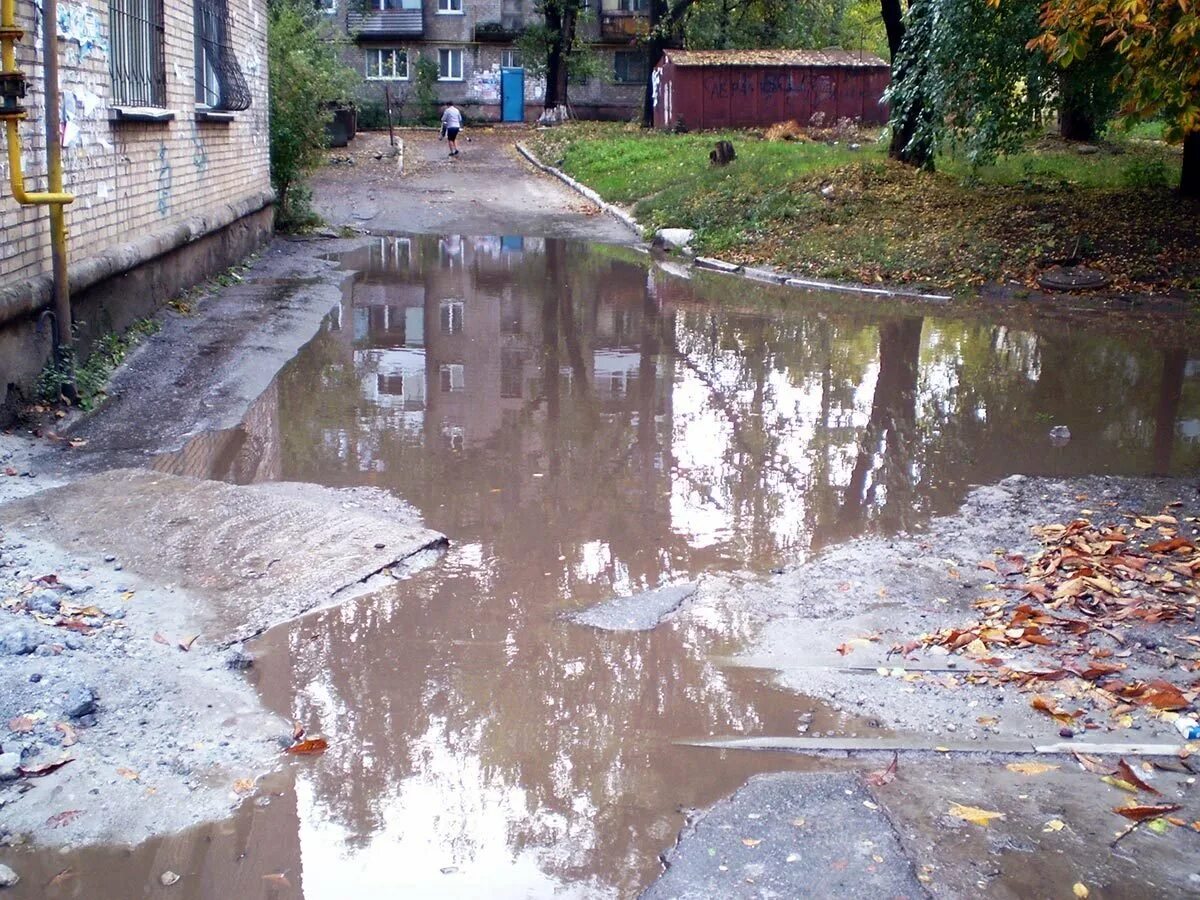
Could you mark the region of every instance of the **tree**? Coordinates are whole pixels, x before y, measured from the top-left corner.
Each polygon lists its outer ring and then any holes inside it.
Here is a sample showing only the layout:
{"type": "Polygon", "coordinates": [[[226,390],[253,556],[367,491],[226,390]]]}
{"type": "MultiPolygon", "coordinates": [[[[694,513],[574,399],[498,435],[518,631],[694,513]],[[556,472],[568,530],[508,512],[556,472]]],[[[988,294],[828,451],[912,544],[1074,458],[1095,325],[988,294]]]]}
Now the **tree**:
{"type": "Polygon", "coordinates": [[[528,73],[533,77],[540,77],[545,79],[544,110],[557,113],[567,107],[570,76],[585,77],[598,73],[598,56],[590,50],[580,36],[579,27],[590,14],[586,0],[540,0],[534,7],[544,20],[525,29],[517,40],[528,73]]]}
{"type": "Polygon", "coordinates": [[[357,75],[341,63],[332,43],[323,40],[321,29],[326,26],[311,0],[270,0],[268,7],[269,130],[271,179],[278,199],[278,223],[281,228],[307,224],[314,218],[308,206],[308,193],[304,185],[304,177],[320,164],[327,143],[326,126],[332,119],[333,105],[347,98],[357,75]]]}
{"type": "Polygon", "coordinates": [[[922,168],[933,168],[933,145],[927,125],[930,115],[926,94],[926,83],[928,75],[930,30],[932,26],[929,6],[932,0],[910,0],[907,24],[900,0],[881,0],[881,14],[884,22],[892,64],[892,81],[887,98],[891,106],[890,126],[891,134],[889,154],[893,159],[922,168]]]}
{"type": "MultiPolygon", "coordinates": [[[[1112,85],[1121,98],[1120,114],[1126,121],[1160,118],[1167,123],[1169,138],[1182,140],[1184,150],[1180,190],[1185,196],[1200,197],[1200,13],[1192,0],[1046,0],[1040,20],[1042,31],[1029,45],[1042,50],[1049,59],[1066,68],[1109,47],[1119,59],[1112,85]]],[[[988,0],[994,6],[1002,0],[988,0]]]]}
{"type": "Polygon", "coordinates": [[[642,126],[648,128],[653,127],[654,92],[653,88],[655,67],[662,61],[666,48],[681,37],[682,25],[695,0],[649,0],[650,22],[649,32],[645,39],[647,58],[647,71],[642,114],[642,126]]]}

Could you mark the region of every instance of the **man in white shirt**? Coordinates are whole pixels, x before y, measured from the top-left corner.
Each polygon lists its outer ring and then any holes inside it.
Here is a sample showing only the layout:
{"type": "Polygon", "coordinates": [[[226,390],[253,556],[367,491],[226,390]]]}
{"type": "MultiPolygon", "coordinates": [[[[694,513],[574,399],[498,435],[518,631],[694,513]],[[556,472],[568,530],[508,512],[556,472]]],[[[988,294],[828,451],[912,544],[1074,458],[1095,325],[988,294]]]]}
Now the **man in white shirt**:
{"type": "Polygon", "coordinates": [[[449,156],[453,157],[459,154],[456,142],[457,137],[462,127],[463,120],[462,115],[456,106],[451,103],[444,111],[441,119],[442,133],[447,137],[450,149],[449,156]]]}

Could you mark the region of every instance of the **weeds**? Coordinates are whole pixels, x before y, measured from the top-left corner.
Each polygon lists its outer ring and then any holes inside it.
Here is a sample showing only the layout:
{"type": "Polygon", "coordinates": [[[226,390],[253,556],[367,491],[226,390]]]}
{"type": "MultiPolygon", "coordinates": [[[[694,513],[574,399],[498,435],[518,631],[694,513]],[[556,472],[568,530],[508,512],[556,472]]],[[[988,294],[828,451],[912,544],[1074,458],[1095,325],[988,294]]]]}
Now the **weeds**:
{"type": "Polygon", "coordinates": [[[79,407],[90,411],[104,398],[107,385],[112,373],[124,360],[130,351],[146,337],[157,332],[160,327],[158,322],[149,318],[138,319],[124,334],[105,334],[97,340],[85,362],[78,364],[73,350],[66,351],[63,359],[49,361],[39,376],[35,387],[41,402],[52,403],[61,402],[61,386],[68,381],[73,369],[79,407]]]}

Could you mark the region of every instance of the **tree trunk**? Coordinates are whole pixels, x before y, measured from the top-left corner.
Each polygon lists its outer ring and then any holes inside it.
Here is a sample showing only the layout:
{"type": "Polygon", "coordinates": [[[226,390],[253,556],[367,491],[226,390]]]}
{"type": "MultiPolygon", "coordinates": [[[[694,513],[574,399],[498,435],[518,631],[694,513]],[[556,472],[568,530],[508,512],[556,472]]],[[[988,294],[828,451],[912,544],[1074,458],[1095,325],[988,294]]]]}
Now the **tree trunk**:
{"type": "Polygon", "coordinates": [[[667,39],[663,36],[663,24],[667,18],[667,0],[650,0],[649,6],[650,16],[650,33],[646,42],[647,62],[648,69],[643,99],[642,120],[642,128],[652,128],[654,123],[653,117],[654,109],[653,71],[663,57],[667,39]]]}
{"type": "Polygon", "coordinates": [[[891,61],[894,65],[902,44],[904,34],[903,11],[901,0],[881,0],[881,14],[885,25],[891,61]]]}
{"type": "Polygon", "coordinates": [[[1200,129],[1186,133],[1184,140],[1183,160],[1180,185],[1180,192],[1187,197],[1200,197],[1200,129]]]}
{"type": "Polygon", "coordinates": [[[563,32],[561,12],[552,4],[547,4],[544,14],[546,29],[556,36],[548,51],[545,77],[544,110],[552,110],[565,102],[565,95],[560,94],[560,76],[565,73],[562,36],[563,32]]]}
{"type": "Polygon", "coordinates": [[[916,87],[916,93],[909,96],[901,111],[893,107],[890,125],[892,131],[888,156],[898,161],[920,168],[933,169],[933,148],[928,138],[917,138],[921,121],[926,112],[921,86],[926,73],[921,70],[921,61],[930,36],[930,26],[927,9],[918,5],[928,0],[911,0],[909,7],[911,20],[914,12],[923,13],[906,28],[900,8],[899,0],[880,0],[892,58],[892,82],[898,85],[911,78],[916,87]]]}
{"type": "Polygon", "coordinates": [[[1097,138],[1097,126],[1092,104],[1086,84],[1079,84],[1069,69],[1060,73],[1059,131],[1062,138],[1069,141],[1090,142],[1097,138]]]}

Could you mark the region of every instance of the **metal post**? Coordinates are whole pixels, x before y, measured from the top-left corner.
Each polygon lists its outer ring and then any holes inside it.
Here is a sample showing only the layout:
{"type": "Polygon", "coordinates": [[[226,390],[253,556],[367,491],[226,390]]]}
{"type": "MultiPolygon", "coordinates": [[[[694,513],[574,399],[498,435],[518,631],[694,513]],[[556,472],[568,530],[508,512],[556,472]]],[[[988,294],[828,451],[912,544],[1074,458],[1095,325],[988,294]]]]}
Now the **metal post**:
{"type": "MultiPolygon", "coordinates": [[[[72,350],[74,339],[67,266],[67,234],[65,220],[65,207],[60,203],[49,207],[54,301],[54,308],[58,326],[58,344],[55,350],[65,381],[62,390],[64,397],[73,402],[76,398],[72,350]]],[[[60,194],[63,190],[63,175],[60,121],[59,62],[57,39],[57,0],[43,0],[43,41],[45,125],[48,171],[48,191],[60,194]]]]}

